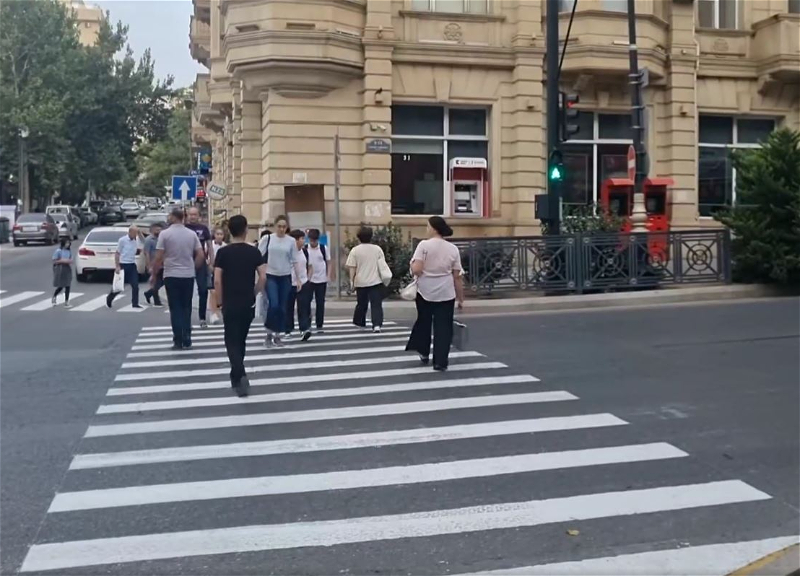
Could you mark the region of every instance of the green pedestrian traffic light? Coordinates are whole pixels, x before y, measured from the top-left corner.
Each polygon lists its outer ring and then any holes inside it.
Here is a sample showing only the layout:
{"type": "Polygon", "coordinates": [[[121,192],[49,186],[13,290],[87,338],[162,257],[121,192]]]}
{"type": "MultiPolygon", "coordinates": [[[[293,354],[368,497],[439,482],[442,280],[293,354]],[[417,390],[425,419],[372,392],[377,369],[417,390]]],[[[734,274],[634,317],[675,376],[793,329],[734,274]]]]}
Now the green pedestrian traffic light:
{"type": "Polygon", "coordinates": [[[565,173],[563,164],[562,155],[559,150],[553,150],[549,156],[548,165],[548,180],[551,182],[562,182],[564,178],[564,173],[565,173]]]}

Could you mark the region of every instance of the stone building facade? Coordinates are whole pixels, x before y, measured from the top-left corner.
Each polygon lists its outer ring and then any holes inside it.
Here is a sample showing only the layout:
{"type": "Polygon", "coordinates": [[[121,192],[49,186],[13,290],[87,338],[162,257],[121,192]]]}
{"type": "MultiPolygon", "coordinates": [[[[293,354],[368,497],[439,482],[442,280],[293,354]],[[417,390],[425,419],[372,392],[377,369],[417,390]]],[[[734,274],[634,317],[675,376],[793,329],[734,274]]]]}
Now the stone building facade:
{"type": "MultiPolygon", "coordinates": [[[[243,212],[252,223],[268,221],[280,214],[319,211],[326,230],[332,227],[334,210],[334,138],[340,140],[340,215],[344,226],[393,221],[419,234],[429,214],[446,215],[460,236],[538,234],[533,198],[546,190],[544,31],[546,0],[195,0],[189,43],[193,56],[209,69],[195,83],[195,143],[213,151],[213,181],[225,187],[229,195],[214,206],[218,216],[243,212]],[[455,201],[451,167],[453,158],[485,159],[485,189],[481,215],[461,213],[455,201]]],[[[735,175],[728,156],[729,148],[753,146],[776,126],[800,127],[800,2],[796,0],[636,0],[640,64],[650,74],[645,96],[650,175],[673,178],[670,200],[673,227],[713,226],[712,212],[735,201],[735,175]]],[[[625,156],[631,139],[626,0],[579,0],[560,80],[562,90],[580,95],[580,131],[564,149],[567,178],[565,204],[591,204],[598,200],[603,180],[626,173],[625,156]]],[[[560,31],[565,36],[573,0],[561,0],[560,31]]]]}
{"type": "Polygon", "coordinates": [[[99,7],[91,5],[87,5],[83,0],[60,0],[71,7],[78,29],[80,43],[86,46],[90,46],[94,45],[98,37],[101,23],[104,17],[103,10],[99,7]]]}

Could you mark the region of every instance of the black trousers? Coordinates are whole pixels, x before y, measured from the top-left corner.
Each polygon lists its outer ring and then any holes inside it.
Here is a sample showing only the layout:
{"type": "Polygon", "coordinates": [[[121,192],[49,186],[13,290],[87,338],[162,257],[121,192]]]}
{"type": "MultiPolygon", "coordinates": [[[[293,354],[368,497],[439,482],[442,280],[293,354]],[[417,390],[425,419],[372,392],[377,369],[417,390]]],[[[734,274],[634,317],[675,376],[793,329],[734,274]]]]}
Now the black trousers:
{"type": "Polygon", "coordinates": [[[232,386],[237,386],[246,374],[244,364],[244,360],[246,352],[246,342],[254,316],[255,310],[251,307],[225,307],[223,311],[225,319],[224,330],[224,339],[227,353],[231,367],[230,376],[232,386]]]}
{"type": "Polygon", "coordinates": [[[431,333],[433,330],[433,365],[448,368],[450,347],[452,342],[455,300],[436,302],[427,301],[418,293],[416,299],[417,317],[406,350],[416,352],[427,358],[430,354],[431,346],[431,333]]]}
{"type": "Polygon", "coordinates": [[[191,346],[192,318],[192,300],[195,278],[182,278],[166,277],[164,283],[168,300],[173,337],[173,343],[178,346],[187,347],[191,346]]]}
{"type": "Polygon", "coordinates": [[[315,320],[316,329],[322,329],[324,324],[325,307],[325,303],[327,288],[327,282],[323,283],[310,283],[313,293],[313,299],[316,303],[315,320]]]}
{"type": "MultiPolygon", "coordinates": [[[[137,267],[135,263],[122,263],[120,265],[124,278],[124,283],[131,285],[131,298],[133,306],[139,306],[139,277],[137,267]]],[[[112,292],[110,292],[108,297],[111,302],[119,294],[112,292]]]]}
{"type": "Polygon", "coordinates": [[[371,314],[371,318],[373,327],[381,327],[383,322],[383,311],[382,307],[383,293],[383,284],[378,284],[370,287],[356,288],[357,300],[353,318],[353,324],[362,327],[366,327],[366,317],[367,307],[369,306],[371,314]]]}
{"type": "Polygon", "coordinates": [[[295,308],[297,312],[297,320],[300,332],[304,332],[310,329],[311,325],[311,304],[314,294],[313,289],[309,282],[306,281],[299,293],[294,285],[290,289],[287,305],[286,316],[286,326],[285,331],[287,334],[293,331],[295,324],[295,308]]]}

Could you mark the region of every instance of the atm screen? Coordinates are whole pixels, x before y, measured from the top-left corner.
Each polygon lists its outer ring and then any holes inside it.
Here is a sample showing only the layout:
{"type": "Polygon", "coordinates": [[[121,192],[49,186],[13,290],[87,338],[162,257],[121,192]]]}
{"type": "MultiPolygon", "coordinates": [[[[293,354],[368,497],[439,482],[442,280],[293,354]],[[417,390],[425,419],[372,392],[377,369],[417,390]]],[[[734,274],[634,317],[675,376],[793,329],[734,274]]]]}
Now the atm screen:
{"type": "Polygon", "coordinates": [[[666,214],[666,199],[664,194],[660,193],[651,193],[646,196],[646,212],[650,215],[662,215],[666,214]]]}
{"type": "Polygon", "coordinates": [[[612,215],[619,216],[629,216],[629,201],[628,203],[629,195],[626,193],[612,193],[609,194],[609,211],[612,215]]]}

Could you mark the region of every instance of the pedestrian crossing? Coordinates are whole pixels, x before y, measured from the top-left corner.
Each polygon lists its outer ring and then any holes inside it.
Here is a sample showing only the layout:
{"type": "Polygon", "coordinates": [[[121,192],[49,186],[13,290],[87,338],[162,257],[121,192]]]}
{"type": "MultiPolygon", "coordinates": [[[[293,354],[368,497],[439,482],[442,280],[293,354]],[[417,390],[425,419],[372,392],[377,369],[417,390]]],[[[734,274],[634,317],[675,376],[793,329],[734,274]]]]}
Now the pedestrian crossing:
{"type": "Polygon", "coordinates": [[[453,351],[448,372],[436,373],[402,348],[409,329],[389,322],[381,334],[364,333],[343,320],[332,320],[324,335],[276,349],[263,349],[260,329],[255,326],[246,362],[252,388],[247,399],[231,394],[221,327],[212,327],[194,337],[208,336],[202,350],[172,352],[169,326],[143,327],[85,435],[20,571],[66,574],[365,574],[497,574],[661,574],[671,566],[703,566],[702,574],[722,574],[799,539],[777,533],[746,542],[725,540],[732,522],[759,513],[779,515],[773,497],[740,479],[699,466],[691,454],[610,413],[593,411],[568,390],[554,389],[533,375],[520,373],[473,350],[453,351]],[[587,536],[583,542],[567,536],[567,529],[587,536]]]}

